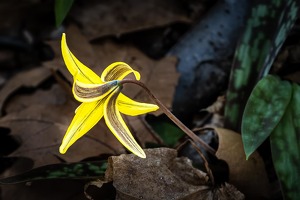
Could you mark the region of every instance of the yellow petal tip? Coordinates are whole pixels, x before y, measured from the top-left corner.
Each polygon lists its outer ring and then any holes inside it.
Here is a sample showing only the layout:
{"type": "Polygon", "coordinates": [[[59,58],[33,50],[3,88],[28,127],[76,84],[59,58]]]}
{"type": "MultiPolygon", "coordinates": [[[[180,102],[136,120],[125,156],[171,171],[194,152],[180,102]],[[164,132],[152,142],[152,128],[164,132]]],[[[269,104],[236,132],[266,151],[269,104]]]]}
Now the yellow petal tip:
{"type": "Polygon", "coordinates": [[[136,80],[140,80],[141,78],[141,76],[139,72],[134,70],[135,71],[133,71],[136,78],[136,80]]]}
{"type": "Polygon", "coordinates": [[[67,150],[64,146],[61,145],[59,149],[60,154],[65,154],[67,150]]]}
{"type": "Polygon", "coordinates": [[[139,152],[134,154],[139,157],[144,159],[145,157],[146,159],[146,155],[144,151],[139,152]]]}
{"type": "Polygon", "coordinates": [[[145,159],[146,157],[146,155],[143,156],[139,158],[141,158],[145,159]]]}

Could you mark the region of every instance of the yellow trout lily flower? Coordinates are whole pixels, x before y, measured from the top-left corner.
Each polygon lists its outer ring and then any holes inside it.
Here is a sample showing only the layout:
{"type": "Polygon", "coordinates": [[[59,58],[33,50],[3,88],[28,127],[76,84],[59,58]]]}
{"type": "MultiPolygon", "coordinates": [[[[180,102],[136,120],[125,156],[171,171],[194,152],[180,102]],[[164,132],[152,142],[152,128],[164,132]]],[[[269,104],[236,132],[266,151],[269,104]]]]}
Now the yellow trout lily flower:
{"type": "Polygon", "coordinates": [[[90,130],[103,116],[108,127],[118,140],[130,151],[141,158],[145,158],[146,156],[142,148],[138,145],[124,121],[120,113],[132,116],[143,114],[157,110],[159,108],[157,105],[137,102],[131,99],[120,92],[122,88],[120,81],[129,74],[133,73],[137,81],[140,79],[140,74],[131,68],[128,64],[121,62],[116,62],[108,66],[103,72],[100,77],[76,58],[69,49],[66,42],[66,37],[63,33],[61,44],[62,53],[64,61],[69,71],[72,75],[74,79],[74,82],[72,90],[75,98],[82,103],[75,111],[75,115],[63,139],[60,149],[60,153],[64,154],[70,146],[90,130]]]}

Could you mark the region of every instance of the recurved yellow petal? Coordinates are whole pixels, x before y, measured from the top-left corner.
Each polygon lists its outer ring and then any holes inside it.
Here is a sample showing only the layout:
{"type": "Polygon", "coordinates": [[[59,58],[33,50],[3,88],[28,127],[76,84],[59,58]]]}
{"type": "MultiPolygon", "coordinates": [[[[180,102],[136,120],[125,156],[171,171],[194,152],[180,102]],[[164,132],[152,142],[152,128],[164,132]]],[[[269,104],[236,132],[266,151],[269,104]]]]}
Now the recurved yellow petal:
{"type": "Polygon", "coordinates": [[[134,154],[142,158],[146,158],[146,155],[143,150],[135,140],[125,123],[118,109],[117,100],[117,96],[119,95],[120,89],[120,88],[115,92],[114,92],[107,97],[107,99],[104,104],[104,115],[105,121],[107,125],[111,131],[119,141],[122,144],[130,151],[134,154]]]}
{"type": "Polygon", "coordinates": [[[67,45],[65,32],[64,34],[63,32],[61,43],[61,49],[64,61],[70,73],[74,76],[76,76],[76,79],[84,83],[102,83],[101,78],[89,68],[80,62],[72,53],[69,49],[67,45]]]}
{"type": "Polygon", "coordinates": [[[72,121],[64,137],[61,145],[59,150],[61,154],[64,154],[70,146],[90,130],[103,116],[103,102],[105,101],[98,101],[94,102],[88,103],[83,103],[77,108],[75,116],[72,121]]]}
{"type": "Polygon", "coordinates": [[[117,101],[118,107],[120,112],[127,115],[134,116],[144,114],[155,111],[160,108],[158,106],[154,104],[144,103],[138,102],[133,100],[126,96],[121,93],[120,94],[117,99],[117,101]]]}
{"type": "Polygon", "coordinates": [[[100,100],[106,96],[118,87],[119,87],[119,81],[116,80],[103,83],[104,84],[91,84],[83,83],[79,81],[75,80],[73,86],[72,90],[75,98],[76,99],[81,102],[91,102],[95,101],[100,100]]]}
{"type": "Polygon", "coordinates": [[[117,80],[121,80],[129,74],[133,72],[137,80],[140,80],[140,74],[139,72],[134,70],[127,64],[123,62],[115,62],[110,65],[103,71],[101,75],[101,79],[103,82],[108,81],[117,80]]]}
{"type": "Polygon", "coordinates": [[[81,104],[76,108],[74,113],[76,114],[79,109],[80,111],[80,107],[83,105],[81,104]]]}

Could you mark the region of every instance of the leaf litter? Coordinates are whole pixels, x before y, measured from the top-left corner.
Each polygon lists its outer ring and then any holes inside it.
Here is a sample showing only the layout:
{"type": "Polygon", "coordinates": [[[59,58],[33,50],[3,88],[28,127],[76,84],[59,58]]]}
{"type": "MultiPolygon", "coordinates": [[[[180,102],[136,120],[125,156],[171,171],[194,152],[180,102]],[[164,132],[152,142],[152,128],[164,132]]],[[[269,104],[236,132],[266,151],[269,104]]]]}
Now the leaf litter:
{"type": "MultiPolygon", "coordinates": [[[[61,57],[59,41],[47,41],[56,54],[52,61],[44,62],[39,68],[19,73],[2,87],[0,99],[0,111],[5,110],[5,116],[0,118],[0,127],[8,128],[11,134],[21,142],[21,146],[8,156],[16,156],[25,157],[34,162],[30,165],[22,166],[14,171],[6,170],[4,175],[13,175],[37,166],[62,162],[76,162],[91,157],[96,157],[102,154],[115,154],[125,153],[125,150],[105,127],[102,120],[89,134],[77,142],[66,155],[59,155],[58,150],[61,140],[78,104],[73,101],[69,91],[72,78],[67,71],[61,57]],[[49,78],[56,79],[52,81],[51,87],[43,90],[40,85],[49,78]],[[21,92],[21,88],[30,88],[33,90],[28,94],[21,92]]],[[[224,130],[218,129],[219,141],[218,157],[225,160],[230,168],[229,182],[218,186],[212,185],[206,173],[192,167],[192,161],[186,158],[178,157],[175,150],[163,148],[145,150],[148,156],[146,160],[142,160],[132,155],[124,154],[117,156],[109,157],[110,166],[107,171],[106,181],[112,181],[117,191],[117,199],[200,199],[243,199],[244,195],[235,188],[237,188],[247,195],[252,193],[260,195],[267,192],[267,179],[264,173],[262,160],[256,153],[253,160],[246,163],[242,154],[237,153],[241,147],[240,138],[224,130]],[[224,138],[232,138],[228,140],[224,138]]],[[[74,8],[72,16],[83,26],[82,30],[72,24],[67,28],[68,43],[76,56],[95,71],[100,73],[107,65],[117,60],[124,61],[141,72],[142,80],[164,104],[171,108],[172,100],[178,77],[175,67],[177,60],[172,57],[166,57],[160,60],[150,59],[132,45],[128,44],[120,44],[113,40],[101,36],[113,35],[117,36],[121,34],[172,23],[176,21],[190,22],[188,18],[180,12],[176,14],[163,13],[147,23],[136,21],[137,26],[126,23],[120,18],[125,14],[132,13],[123,9],[118,18],[112,18],[120,25],[124,24],[121,29],[115,30],[110,28],[105,29],[93,26],[87,13],[88,9],[76,16],[74,14],[78,8],[74,8]],[[167,15],[165,22],[159,20],[167,15]],[[91,38],[100,38],[90,43],[91,38]],[[87,18],[81,17],[86,14],[87,18]]],[[[51,182],[38,184],[32,183],[2,189],[2,198],[7,199],[40,199],[42,194],[43,199],[83,199],[82,192],[82,183],[66,182],[51,182]],[[49,194],[50,189],[57,192],[49,194]]],[[[152,131],[142,117],[126,117],[127,122],[134,133],[142,144],[149,141],[155,141],[152,131]]],[[[127,87],[125,93],[138,100],[144,101],[149,99],[141,90],[131,87],[127,87]]],[[[100,18],[94,13],[92,17],[100,18]]],[[[108,8],[104,13],[110,13],[108,8]]],[[[118,7],[118,3],[111,3],[118,7]]],[[[144,12],[154,14],[156,12],[144,12]]]]}
{"type": "MultiPolygon", "coordinates": [[[[51,76],[50,70],[55,74],[62,74],[63,79],[67,80],[66,85],[72,82],[60,57],[60,52],[58,42],[52,42],[53,48],[58,52],[55,60],[43,63],[43,67],[40,71],[46,73],[39,82],[29,83],[32,78],[30,73],[10,79],[12,83],[17,83],[21,77],[28,81],[27,85],[20,84],[10,88],[2,88],[8,91],[2,99],[11,99],[5,105],[6,115],[0,119],[0,127],[6,127],[10,129],[12,135],[21,141],[21,146],[9,156],[22,156],[34,160],[34,167],[61,162],[61,159],[68,162],[76,162],[84,159],[102,154],[113,154],[125,153],[124,149],[115,139],[103,123],[99,123],[88,135],[77,142],[66,155],[59,155],[58,150],[59,145],[75,109],[78,104],[73,101],[60,80],[45,91],[40,89],[40,83],[51,76]],[[34,88],[34,92],[30,94],[18,93],[18,89],[23,86],[34,88]]],[[[111,157],[110,162],[115,174],[110,174],[109,180],[113,180],[114,187],[116,187],[119,199],[134,199],[142,197],[151,199],[169,197],[160,195],[173,195],[178,193],[178,199],[198,199],[202,195],[206,195],[204,199],[217,195],[219,199],[231,197],[236,194],[238,199],[243,199],[243,195],[233,186],[227,183],[213,190],[206,175],[191,166],[191,161],[186,158],[176,158],[177,152],[167,153],[160,149],[156,149],[159,153],[149,153],[149,161],[139,160],[132,155],[122,155],[118,157],[111,157]],[[183,172],[188,171],[195,174],[173,174],[171,168],[178,165],[184,165],[183,172]],[[131,173],[143,170],[137,175],[124,178],[121,174],[128,174],[129,169],[131,173]],[[146,189],[159,189],[155,192],[145,193],[146,189]],[[128,183],[137,184],[130,187],[124,183],[125,179],[128,183]],[[147,187],[151,180],[156,186],[147,187]],[[164,161],[164,167],[158,167],[161,161],[164,161]],[[148,181],[149,174],[156,174],[148,181]],[[158,194],[156,197],[146,195],[158,194]],[[154,165],[144,172],[150,165],[154,165]],[[161,184],[158,188],[157,181],[161,184]],[[185,179],[190,176],[190,180],[185,179]],[[200,173],[203,177],[199,178],[200,173]],[[138,186],[147,188],[138,188],[138,186]]],[[[176,59],[170,57],[159,60],[152,60],[130,45],[120,45],[110,40],[103,40],[102,42],[90,44],[80,33],[78,28],[71,26],[70,31],[74,37],[70,37],[70,44],[76,46],[74,52],[79,54],[78,58],[89,58],[87,62],[93,70],[100,72],[108,64],[118,59],[127,62],[141,71],[142,79],[150,88],[166,105],[170,107],[178,75],[175,69],[176,59]],[[82,40],[80,49],[78,45],[78,38],[82,40]]],[[[247,191],[251,186],[256,193],[260,194],[266,191],[265,182],[260,180],[258,185],[254,185],[260,176],[251,177],[257,169],[257,165],[240,169],[236,167],[243,163],[243,158],[240,154],[237,159],[226,153],[231,145],[238,143],[235,138],[231,141],[223,140],[221,135],[218,153],[230,166],[230,182],[247,194],[251,194],[251,190],[247,191]],[[225,148],[222,141],[226,143],[225,148]]],[[[143,118],[125,117],[132,131],[142,143],[154,141],[153,131],[147,124],[143,118]]],[[[125,91],[133,98],[149,100],[141,90],[130,88],[125,91]]],[[[259,165],[258,169],[262,171],[262,161],[257,161],[259,165]]],[[[241,152],[234,148],[231,152],[241,152]]]]}

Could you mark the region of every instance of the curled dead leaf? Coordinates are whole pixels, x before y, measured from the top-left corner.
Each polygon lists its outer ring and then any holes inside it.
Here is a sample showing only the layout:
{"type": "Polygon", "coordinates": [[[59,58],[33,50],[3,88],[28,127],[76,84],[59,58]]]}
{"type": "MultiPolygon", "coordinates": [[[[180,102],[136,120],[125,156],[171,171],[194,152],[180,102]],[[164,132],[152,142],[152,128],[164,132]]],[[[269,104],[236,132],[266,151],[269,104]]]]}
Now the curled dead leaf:
{"type": "Polygon", "coordinates": [[[227,129],[219,128],[215,128],[219,138],[219,146],[216,155],[219,159],[226,161],[229,167],[229,183],[232,184],[245,194],[246,197],[250,199],[268,199],[270,192],[270,186],[263,160],[257,152],[254,152],[251,157],[247,161],[246,159],[242,141],[241,135],[237,133],[227,129]]]}
{"type": "Polygon", "coordinates": [[[168,200],[172,199],[181,200],[196,200],[203,199],[207,200],[220,199],[232,199],[239,200],[244,199],[244,195],[234,188],[235,187],[227,183],[221,186],[213,186],[205,173],[193,167],[191,160],[185,157],[177,157],[177,150],[166,148],[157,148],[155,149],[146,149],[145,151],[147,158],[143,159],[131,154],[125,154],[118,156],[113,156],[109,158],[109,164],[106,173],[105,181],[113,181],[113,184],[117,191],[117,195],[116,199],[121,200],[151,199],[152,200],[168,200]]]}

